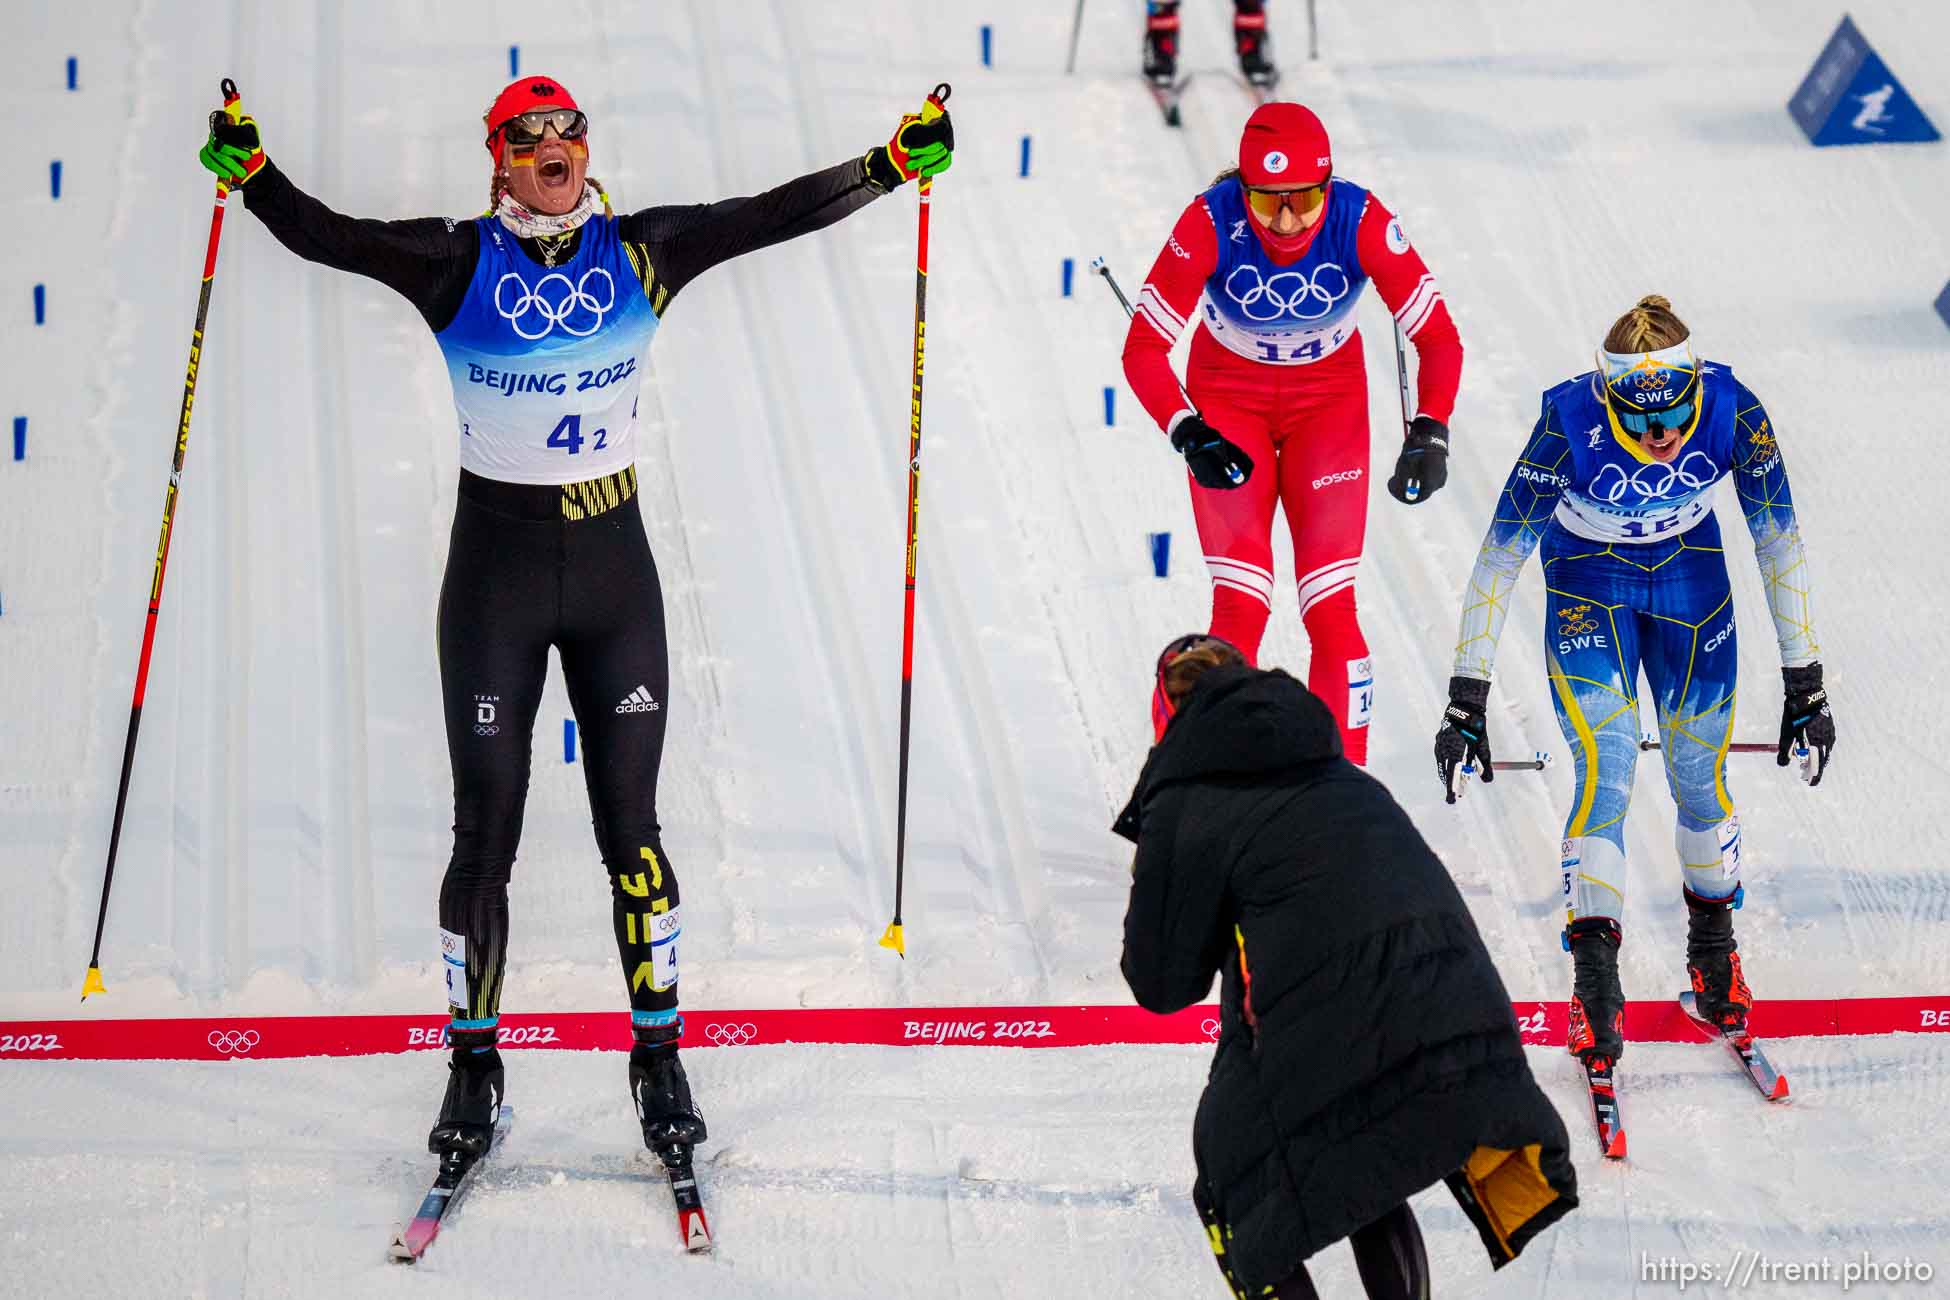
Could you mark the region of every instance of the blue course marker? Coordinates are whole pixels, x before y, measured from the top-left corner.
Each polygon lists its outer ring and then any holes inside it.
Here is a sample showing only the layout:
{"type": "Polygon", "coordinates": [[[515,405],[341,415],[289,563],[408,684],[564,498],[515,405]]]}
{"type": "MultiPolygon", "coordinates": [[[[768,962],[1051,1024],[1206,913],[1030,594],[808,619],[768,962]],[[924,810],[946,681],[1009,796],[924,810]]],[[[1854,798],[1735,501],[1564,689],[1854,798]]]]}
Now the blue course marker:
{"type": "Polygon", "coordinates": [[[61,191],[62,163],[58,160],[52,160],[50,164],[50,182],[52,199],[59,200],[61,191]]]}
{"type": "Polygon", "coordinates": [[[1167,531],[1147,533],[1155,575],[1158,579],[1168,577],[1171,534],[1167,531]]]}
{"type": "Polygon", "coordinates": [[[69,56],[66,61],[66,86],[69,91],[77,90],[77,60],[75,56],[69,56]]]}
{"type": "Polygon", "coordinates": [[[519,53],[518,46],[510,45],[509,50],[509,74],[511,79],[519,78],[519,53]]]}
{"type": "Polygon", "coordinates": [[[984,67],[992,67],[992,26],[988,24],[983,24],[980,29],[981,53],[981,60],[984,67]]]}
{"type": "Polygon", "coordinates": [[[1020,176],[1026,178],[1030,173],[1031,145],[1031,138],[1026,135],[1021,139],[1020,156],[1020,176]]]}
{"type": "Polygon", "coordinates": [[[1072,297],[1074,272],[1074,259],[1065,257],[1062,262],[1062,297],[1072,297]]]}
{"type": "Polygon", "coordinates": [[[1106,386],[1103,390],[1104,414],[1106,427],[1114,425],[1114,410],[1115,388],[1111,386],[1106,386]]]}
{"type": "Polygon", "coordinates": [[[576,758],[576,724],[573,718],[564,719],[563,738],[565,763],[574,763],[576,758]]]}
{"type": "Polygon", "coordinates": [[[44,284],[37,283],[32,288],[35,325],[44,325],[45,317],[45,306],[46,296],[44,284]]]}
{"type": "Polygon", "coordinates": [[[27,416],[15,416],[13,422],[13,460],[22,461],[25,457],[27,429],[27,416]]]}

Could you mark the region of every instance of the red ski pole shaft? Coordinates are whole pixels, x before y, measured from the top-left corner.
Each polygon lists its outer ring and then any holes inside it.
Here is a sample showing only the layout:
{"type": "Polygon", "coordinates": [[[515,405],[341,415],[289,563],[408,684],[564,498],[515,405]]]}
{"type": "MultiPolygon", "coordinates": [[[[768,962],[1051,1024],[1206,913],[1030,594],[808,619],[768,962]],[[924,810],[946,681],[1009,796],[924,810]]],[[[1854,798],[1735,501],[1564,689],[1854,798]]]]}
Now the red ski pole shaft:
{"type": "MultiPolygon", "coordinates": [[[[216,186],[197,309],[178,420],[175,428],[173,460],[166,493],[120,775],[95,932],[82,997],[106,991],[100,971],[100,953],[148,677],[186,451],[201,353],[229,185],[220,178],[216,186]]],[[[223,80],[224,113],[234,122],[241,116],[240,97],[234,81],[223,80]]]]}
{"type": "MultiPolygon", "coordinates": [[[[907,522],[897,804],[896,891],[893,917],[879,943],[905,957],[902,913],[909,762],[916,585],[918,572],[919,486],[925,347],[925,308],[932,181],[924,176],[919,183],[915,323],[910,405],[907,522]]],[[[921,114],[923,122],[942,116],[952,87],[941,82],[929,96],[921,114]]]]}

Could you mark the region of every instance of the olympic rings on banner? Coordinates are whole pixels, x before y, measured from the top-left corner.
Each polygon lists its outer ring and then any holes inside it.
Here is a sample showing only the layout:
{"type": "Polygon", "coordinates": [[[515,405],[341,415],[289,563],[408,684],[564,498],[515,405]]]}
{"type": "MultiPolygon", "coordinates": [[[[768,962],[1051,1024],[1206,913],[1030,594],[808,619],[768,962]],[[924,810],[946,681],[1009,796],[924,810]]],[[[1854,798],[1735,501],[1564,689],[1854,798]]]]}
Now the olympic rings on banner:
{"type": "Polygon", "coordinates": [[[222,1029],[209,1031],[206,1040],[211,1047],[228,1055],[248,1054],[261,1040],[259,1033],[253,1029],[237,1030],[222,1029]]]}
{"type": "Polygon", "coordinates": [[[1628,477],[1619,465],[1607,461],[1599,470],[1584,494],[1610,505],[1620,504],[1633,492],[1646,501],[1660,500],[1670,494],[1676,486],[1695,492],[1711,486],[1720,477],[1710,457],[1696,449],[1674,464],[1642,464],[1628,477]]]}
{"type": "Polygon", "coordinates": [[[1201,1021],[1201,1031],[1208,1040],[1216,1041],[1220,1028],[1220,1021],[1213,1018],[1207,1018],[1201,1021]]]}
{"type": "Polygon", "coordinates": [[[741,1024],[710,1024],[706,1030],[706,1036],[715,1046],[733,1046],[749,1044],[755,1040],[757,1031],[755,1026],[749,1023],[741,1024]]]}
{"type": "Polygon", "coordinates": [[[1228,295],[1253,322],[1268,322],[1287,317],[1303,320],[1319,320],[1330,314],[1338,302],[1350,293],[1353,284],[1344,269],[1336,263],[1324,262],[1316,266],[1311,275],[1302,271],[1284,271],[1265,278],[1257,266],[1247,263],[1237,267],[1227,276],[1224,287],[1228,295]]]}
{"type": "Polygon", "coordinates": [[[592,267],[575,283],[559,270],[543,276],[531,289],[518,273],[508,272],[497,282],[494,299],[497,311],[522,339],[533,341],[546,337],[558,326],[571,336],[586,337],[601,328],[605,314],[615,306],[616,294],[613,278],[604,267],[592,267]],[[593,313],[595,319],[585,327],[578,327],[570,318],[579,311],[593,313]],[[591,290],[592,282],[600,275],[608,295],[600,303],[591,290]],[[504,301],[504,291],[511,280],[519,291],[512,304],[504,301]],[[531,314],[542,322],[538,332],[530,332],[532,325],[524,327],[531,314]],[[548,294],[543,292],[556,282],[561,286],[558,293],[548,294]]]}

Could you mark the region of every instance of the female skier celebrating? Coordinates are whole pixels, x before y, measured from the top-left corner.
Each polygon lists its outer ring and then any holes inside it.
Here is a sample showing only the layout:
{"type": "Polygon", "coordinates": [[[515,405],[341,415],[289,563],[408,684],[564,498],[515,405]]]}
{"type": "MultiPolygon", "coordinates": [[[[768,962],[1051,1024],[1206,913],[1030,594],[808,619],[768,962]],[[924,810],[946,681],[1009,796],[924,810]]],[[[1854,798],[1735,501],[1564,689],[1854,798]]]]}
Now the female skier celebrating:
{"type": "Polygon", "coordinates": [[[438,616],[438,648],[455,797],[455,845],[438,901],[453,1050],[448,1087],[428,1145],[435,1154],[472,1158],[486,1149],[504,1083],[495,1037],[508,937],[507,888],[522,826],[532,728],[553,644],[584,739],[586,776],[599,848],[612,885],[614,931],[628,987],[635,1038],[628,1073],[646,1144],[661,1154],[702,1141],[707,1133],[678,1060],[677,945],[681,921],[677,880],[660,840],[655,798],[670,680],[660,586],[636,502],[638,365],[674,295],[714,264],[827,226],[908,180],[948,169],[953,129],[939,104],[904,118],[889,143],[756,196],[614,214],[600,185],[587,177],[589,121],[555,78],[531,75],[506,86],[483,117],[492,165],[489,210],[475,220],[352,220],[303,193],[265,157],[254,120],[215,121],[201,158],[288,249],[313,262],[373,277],[407,297],[434,331],[450,370],[461,442],[459,496],[438,616]]]}
{"type": "Polygon", "coordinates": [[[1574,757],[1576,798],[1564,834],[1561,863],[1574,975],[1569,1049],[1599,1075],[1606,1076],[1622,1052],[1622,997],[1617,968],[1625,870],[1623,830],[1639,751],[1638,684],[1642,665],[1653,696],[1668,786],[1678,810],[1676,841],[1689,917],[1687,964],[1699,1014],[1728,1030],[1739,1031],[1753,1002],[1734,942],[1731,911],[1740,905],[1740,829],[1723,771],[1733,724],[1737,656],[1731,594],[1710,490],[1730,475],[1754,541],[1783,664],[1785,698],[1777,762],[1801,744],[1807,783],[1819,783],[1835,739],[1810,612],[1807,564],[1775,431],[1759,401],[1724,365],[1699,360],[1668,300],[1652,294],[1617,320],[1604,340],[1597,368],[1545,391],[1540,418],[1509,477],[1471,576],[1461,620],[1449,702],[1435,745],[1438,770],[1453,804],[1471,767],[1493,780],[1484,714],[1496,647],[1519,570],[1541,541],[1546,585],[1545,649],[1558,721],[1574,757]]]}
{"type": "Polygon", "coordinates": [[[1301,614],[1312,647],[1308,685],[1335,713],[1349,760],[1365,764],[1372,693],[1372,663],[1356,614],[1354,584],[1366,527],[1369,436],[1366,375],[1354,310],[1369,278],[1419,354],[1418,410],[1388,486],[1399,501],[1423,501],[1446,482],[1447,426],[1461,375],[1462,345],[1434,279],[1391,213],[1367,190],[1334,174],[1328,135],[1315,114],[1298,103],[1274,102],[1255,109],[1243,131],[1238,162],[1184,210],[1138,295],[1123,354],[1127,382],[1188,463],[1195,519],[1213,587],[1210,631],[1255,660],[1273,600],[1271,525],[1275,504],[1283,506],[1293,541],[1301,614]],[[1188,406],[1167,355],[1196,306],[1199,322],[1187,371],[1188,406]]]}

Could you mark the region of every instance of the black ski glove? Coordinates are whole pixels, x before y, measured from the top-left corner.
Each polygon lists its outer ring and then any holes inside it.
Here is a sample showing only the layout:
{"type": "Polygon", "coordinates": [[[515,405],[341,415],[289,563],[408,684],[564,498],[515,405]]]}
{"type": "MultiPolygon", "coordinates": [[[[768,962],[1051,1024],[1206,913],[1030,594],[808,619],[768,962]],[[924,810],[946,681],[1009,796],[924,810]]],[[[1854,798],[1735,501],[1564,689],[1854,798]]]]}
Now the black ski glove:
{"type": "Polygon", "coordinates": [[[1446,803],[1454,804],[1462,793],[1467,776],[1478,772],[1486,784],[1494,779],[1485,712],[1490,682],[1456,675],[1451,678],[1449,689],[1450,698],[1435,740],[1435,754],[1438,774],[1444,786],[1446,803]]]}
{"type": "Polygon", "coordinates": [[[1835,729],[1823,682],[1823,666],[1819,662],[1805,666],[1783,668],[1785,696],[1776,766],[1788,766],[1791,747],[1801,756],[1802,779],[1812,787],[1818,785],[1825,771],[1835,740],[1835,729]]]}
{"type": "Polygon", "coordinates": [[[1253,462],[1244,451],[1206,423],[1194,413],[1180,421],[1169,436],[1173,447],[1182,454],[1195,481],[1209,489],[1230,490],[1246,483],[1253,472],[1253,462]]]}
{"type": "Polygon", "coordinates": [[[1427,416],[1417,416],[1413,421],[1387,487],[1391,495],[1405,504],[1416,504],[1431,496],[1446,484],[1449,434],[1446,424],[1427,416]]]}

